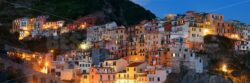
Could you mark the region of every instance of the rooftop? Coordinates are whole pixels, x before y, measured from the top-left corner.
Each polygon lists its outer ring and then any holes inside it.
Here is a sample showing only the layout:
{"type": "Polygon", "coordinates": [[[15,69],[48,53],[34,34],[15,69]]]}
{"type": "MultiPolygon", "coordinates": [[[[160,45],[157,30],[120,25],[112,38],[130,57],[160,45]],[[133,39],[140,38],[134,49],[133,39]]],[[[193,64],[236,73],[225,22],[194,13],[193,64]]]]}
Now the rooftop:
{"type": "Polygon", "coordinates": [[[144,63],[145,62],[134,62],[136,63],[129,64],[128,67],[135,67],[140,65],[144,63]]]}

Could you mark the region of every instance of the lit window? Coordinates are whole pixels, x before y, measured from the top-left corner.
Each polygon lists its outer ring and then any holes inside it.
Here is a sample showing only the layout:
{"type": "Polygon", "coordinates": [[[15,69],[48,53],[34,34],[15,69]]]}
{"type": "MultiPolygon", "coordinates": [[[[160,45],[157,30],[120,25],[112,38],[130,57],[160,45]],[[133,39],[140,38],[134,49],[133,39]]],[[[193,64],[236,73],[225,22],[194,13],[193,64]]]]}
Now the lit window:
{"type": "Polygon", "coordinates": [[[174,58],[176,56],[174,52],[173,55],[174,58]]]}

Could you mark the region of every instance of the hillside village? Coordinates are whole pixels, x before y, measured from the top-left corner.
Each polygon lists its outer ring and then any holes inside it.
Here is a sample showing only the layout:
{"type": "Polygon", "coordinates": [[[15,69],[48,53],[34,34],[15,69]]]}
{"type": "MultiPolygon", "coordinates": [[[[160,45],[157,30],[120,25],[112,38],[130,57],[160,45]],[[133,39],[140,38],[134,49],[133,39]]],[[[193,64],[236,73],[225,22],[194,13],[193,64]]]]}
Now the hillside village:
{"type": "MultiPolygon", "coordinates": [[[[234,76],[233,76],[235,72],[233,68],[238,68],[231,66],[231,62],[224,62],[211,64],[210,59],[205,57],[212,57],[211,53],[215,53],[221,46],[225,46],[224,50],[229,50],[235,52],[235,55],[247,55],[250,50],[250,25],[235,20],[225,21],[223,15],[218,14],[188,11],[184,14],[168,14],[164,19],[156,20],[146,20],[142,21],[138,24],[132,26],[118,25],[115,21],[100,25],[96,25],[98,18],[90,16],[81,17],[71,24],[63,20],[53,21],[48,20],[49,16],[25,17],[13,20],[10,32],[13,34],[18,33],[19,41],[39,40],[43,38],[48,38],[57,39],[57,42],[70,40],[77,45],[77,49],[69,49],[56,54],[57,49],[73,48],[73,47],[63,43],[59,45],[54,43],[47,44],[48,52],[46,53],[41,53],[13,47],[7,45],[5,46],[6,56],[10,58],[17,58],[21,59],[23,64],[35,71],[34,76],[27,77],[26,83],[45,83],[49,82],[54,83],[68,82],[75,83],[168,83],[172,75],[177,73],[181,73],[185,70],[197,74],[213,73],[213,75],[219,75],[229,83],[233,82],[240,83],[249,81],[249,75],[243,76],[241,80],[234,76]],[[86,37],[84,41],[75,40],[71,37],[60,39],[60,35],[78,31],[83,30],[85,35],[77,35],[80,37],[86,37]],[[223,45],[217,42],[224,41],[231,44],[230,46],[223,45]]],[[[249,66],[246,63],[247,68],[245,70],[249,70],[249,66]]],[[[212,56],[215,57],[219,57],[219,59],[225,59],[218,56],[212,56]]]]}

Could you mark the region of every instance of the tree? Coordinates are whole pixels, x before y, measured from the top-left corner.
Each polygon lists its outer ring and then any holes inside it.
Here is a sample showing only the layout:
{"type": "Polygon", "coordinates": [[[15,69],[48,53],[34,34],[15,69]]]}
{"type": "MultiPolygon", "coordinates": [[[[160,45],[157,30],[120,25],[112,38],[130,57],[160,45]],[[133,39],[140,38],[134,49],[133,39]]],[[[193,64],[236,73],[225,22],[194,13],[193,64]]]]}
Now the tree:
{"type": "Polygon", "coordinates": [[[5,66],[3,63],[0,63],[0,72],[2,72],[4,70],[5,66]]]}

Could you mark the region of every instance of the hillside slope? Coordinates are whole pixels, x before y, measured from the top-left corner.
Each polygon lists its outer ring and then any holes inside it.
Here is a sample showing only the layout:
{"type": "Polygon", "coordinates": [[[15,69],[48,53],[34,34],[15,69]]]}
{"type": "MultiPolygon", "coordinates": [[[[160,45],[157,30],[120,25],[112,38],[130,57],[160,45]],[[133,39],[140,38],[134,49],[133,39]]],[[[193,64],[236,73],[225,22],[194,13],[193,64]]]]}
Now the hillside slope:
{"type": "Polygon", "coordinates": [[[0,2],[0,22],[3,22],[3,24],[10,23],[13,19],[26,16],[48,15],[53,19],[62,19],[70,22],[71,20],[68,19],[72,19],[74,20],[82,16],[90,15],[95,16],[101,17],[103,19],[101,23],[104,22],[115,21],[123,25],[131,25],[136,24],[143,20],[147,20],[154,19],[155,15],[137,4],[134,3],[129,0],[7,0],[7,2],[3,1],[0,2]]]}

